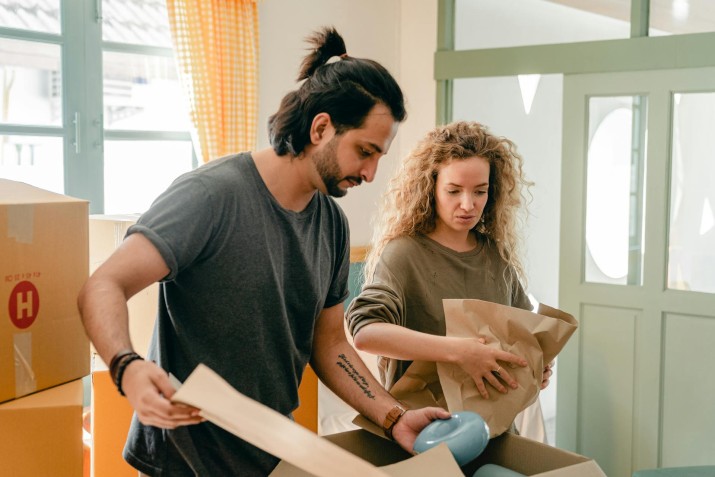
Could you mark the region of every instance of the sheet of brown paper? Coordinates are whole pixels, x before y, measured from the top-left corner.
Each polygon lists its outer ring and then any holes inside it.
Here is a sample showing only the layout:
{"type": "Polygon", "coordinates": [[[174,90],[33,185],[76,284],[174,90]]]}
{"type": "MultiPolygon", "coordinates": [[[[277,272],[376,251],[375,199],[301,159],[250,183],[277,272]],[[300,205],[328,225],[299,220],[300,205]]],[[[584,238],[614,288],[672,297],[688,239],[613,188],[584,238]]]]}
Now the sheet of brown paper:
{"type": "Polygon", "coordinates": [[[409,408],[419,408],[431,406],[438,406],[443,408],[447,408],[447,404],[439,379],[437,372],[437,365],[433,362],[414,361],[408,368],[405,373],[390,391],[392,395],[406,404],[409,408]]]}
{"type": "Polygon", "coordinates": [[[438,363],[432,367],[420,362],[414,362],[391,390],[392,395],[407,403],[416,403],[418,408],[430,405],[440,405],[453,412],[464,410],[476,412],[482,416],[490,427],[490,437],[494,437],[508,430],[517,414],[534,402],[538,396],[544,366],[556,357],[577,328],[577,322],[572,316],[560,310],[541,304],[537,313],[475,299],[443,299],[447,336],[469,337],[480,336],[486,338],[488,346],[504,350],[525,358],[528,364],[525,368],[509,366],[509,373],[517,380],[519,387],[503,395],[489,386],[490,399],[486,400],[479,394],[472,378],[456,365],[438,363]],[[444,396],[439,396],[439,387],[434,386],[437,380],[444,396]]]}
{"type": "Polygon", "coordinates": [[[306,471],[310,475],[318,477],[333,477],[337,475],[349,477],[389,477],[390,474],[304,428],[276,411],[238,392],[216,373],[204,365],[199,365],[172,397],[172,401],[188,404],[201,410],[201,415],[211,422],[269,453],[306,471]]]}
{"type": "Polygon", "coordinates": [[[479,300],[443,300],[447,335],[460,337],[481,336],[486,338],[488,346],[504,350],[525,358],[528,364],[524,367],[502,364],[509,367],[509,372],[519,384],[518,389],[509,389],[508,394],[502,394],[493,389],[489,391],[490,399],[485,399],[479,394],[472,378],[456,365],[438,363],[437,370],[448,407],[451,411],[463,409],[479,413],[489,425],[491,437],[499,435],[509,429],[516,415],[537,399],[545,365],[555,358],[578,326],[573,316],[545,305],[539,307],[539,314],[520,309],[479,300]]]}

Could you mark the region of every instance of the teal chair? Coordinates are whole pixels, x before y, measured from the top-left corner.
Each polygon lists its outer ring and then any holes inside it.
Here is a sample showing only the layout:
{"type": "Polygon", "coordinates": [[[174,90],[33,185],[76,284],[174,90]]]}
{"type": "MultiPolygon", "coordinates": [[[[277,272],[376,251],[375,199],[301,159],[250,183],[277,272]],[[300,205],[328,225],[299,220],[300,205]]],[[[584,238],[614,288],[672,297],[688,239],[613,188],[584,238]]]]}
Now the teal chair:
{"type": "Polygon", "coordinates": [[[633,477],[715,477],[715,466],[691,466],[689,467],[679,467],[665,468],[646,470],[640,470],[633,473],[633,477]]]}

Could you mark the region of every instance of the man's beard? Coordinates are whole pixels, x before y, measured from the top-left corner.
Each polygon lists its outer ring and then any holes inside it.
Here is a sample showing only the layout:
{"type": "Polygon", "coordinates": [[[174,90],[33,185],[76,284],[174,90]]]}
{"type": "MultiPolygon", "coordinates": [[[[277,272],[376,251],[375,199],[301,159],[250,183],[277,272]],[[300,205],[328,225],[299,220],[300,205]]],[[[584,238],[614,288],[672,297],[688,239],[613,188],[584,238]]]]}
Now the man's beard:
{"type": "Polygon", "coordinates": [[[347,189],[340,188],[338,184],[348,178],[359,185],[363,180],[358,177],[342,177],[340,168],[338,164],[336,151],[337,149],[338,139],[336,135],[329,142],[323,150],[316,152],[313,156],[313,160],[316,167],[317,171],[326,187],[327,194],[333,197],[344,197],[347,193],[347,189]]]}

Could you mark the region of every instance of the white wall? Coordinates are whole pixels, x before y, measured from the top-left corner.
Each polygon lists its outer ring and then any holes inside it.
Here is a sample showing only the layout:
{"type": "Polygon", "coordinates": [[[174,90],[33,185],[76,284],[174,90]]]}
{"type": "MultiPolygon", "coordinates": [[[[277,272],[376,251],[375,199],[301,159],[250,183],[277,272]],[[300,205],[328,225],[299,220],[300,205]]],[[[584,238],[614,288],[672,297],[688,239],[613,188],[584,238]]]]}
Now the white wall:
{"type": "MultiPolygon", "coordinates": [[[[370,58],[380,62],[395,76],[405,95],[408,118],[401,126],[388,154],[381,159],[376,179],[370,184],[364,184],[337,201],[346,212],[351,228],[351,246],[369,245],[372,234],[371,222],[377,210],[377,204],[387,182],[403,155],[435,124],[436,90],[433,78],[433,59],[436,48],[437,24],[437,0],[364,0],[357,2],[346,0],[265,0],[259,4],[259,13],[261,42],[259,94],[259,148],[269,147],[266,127],[268,118],[277,108],[282,97],[297,86],[295,80],[300,61],[305,54],[303,38],[321,25],[333,25],[345,38],[348,55],[370,58]]],[[[328,434],[356,428],[351,423],[356,413],[321,384],[319,390],[319,433],[328,434]]],[[[374,364],[374,359],[364,357],[365,363],[374,364]]],[[[375,366],[369,366],[375,372],[375,366]]]]}
{"type": "Polygon", "coordinates": [[[260,38],[258,148],[269,147],[266,128],[268,117],[275,112],[283,96],[298,86],[295,80],[300,62],[306,52],[304,38],[317,28],[326,25],[333,25],[345,39],[348,55],[370,58],[379,62],[393,74],[403,89],[407,100],[408,119],[402,126],[389,152],[381,161],[377,176],[373,183],[360,186],[338,201],[347,214],[351,229],[351,246],[369,245],[371,237],[371,220],[377,209],[377,203],[389,176],[404,153],[430,128],[434,126],[435,110],[435,89],[433,77],[433,57],[436,46],[437,0],[362,0],[358,2],[347,0],[265,0],[259,4],[260,38]]]}

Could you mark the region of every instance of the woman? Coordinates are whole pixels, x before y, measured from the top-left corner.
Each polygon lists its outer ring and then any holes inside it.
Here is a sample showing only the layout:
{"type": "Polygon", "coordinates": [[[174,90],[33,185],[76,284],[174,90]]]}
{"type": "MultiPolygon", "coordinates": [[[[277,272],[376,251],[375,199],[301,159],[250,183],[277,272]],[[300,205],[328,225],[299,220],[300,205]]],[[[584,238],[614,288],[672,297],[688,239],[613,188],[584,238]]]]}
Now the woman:
{"type": "MultiPolygon", "coordinates": [[[[530,310],[532,306],[520,282],[524,272],[519,256],[517,225],[521,216],[527,182],[522,171],[522,160],[511,141],[492,135],[483,125],[472,122],[458,122],[433,129],[404,160],[400,168],[389,183],[365,267],[365,284],[361,293],[351,304],[345,316],[357,349],[381,356],[379,365],[382,383],[389,390],[402,375],[413,360],[455,363],[471,375],[484,399],[490,397],[487,384],[502,393],[508,392],[506,385],[516,389],[517,384],[508,371],[510,365],[525,366],[526,362],[522,357],[486,346],[483,339],[446,337],[442,300],[446,298],[478,299],[530,310]]],[[[550,365],[545,368],[542,389],[547,385],[551,372],[550,365]]]]}

